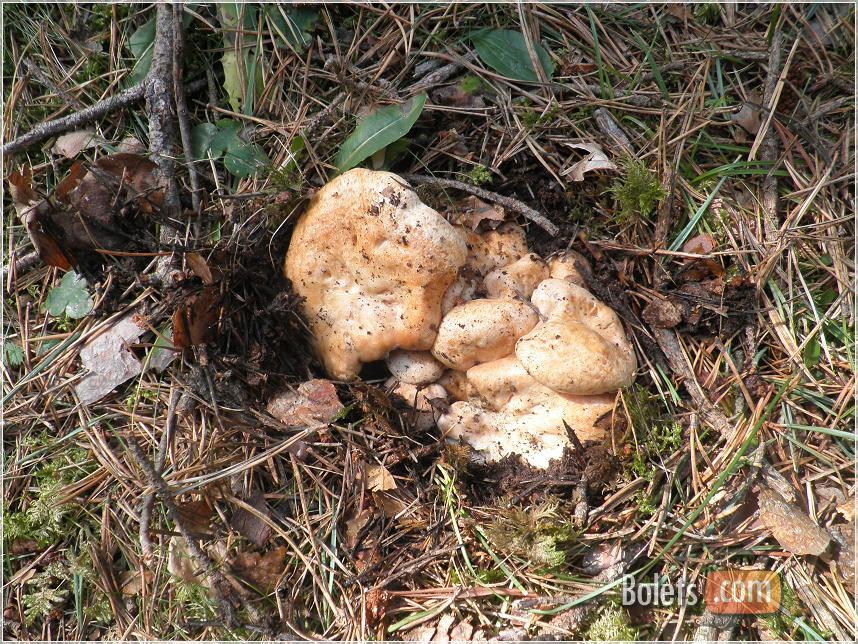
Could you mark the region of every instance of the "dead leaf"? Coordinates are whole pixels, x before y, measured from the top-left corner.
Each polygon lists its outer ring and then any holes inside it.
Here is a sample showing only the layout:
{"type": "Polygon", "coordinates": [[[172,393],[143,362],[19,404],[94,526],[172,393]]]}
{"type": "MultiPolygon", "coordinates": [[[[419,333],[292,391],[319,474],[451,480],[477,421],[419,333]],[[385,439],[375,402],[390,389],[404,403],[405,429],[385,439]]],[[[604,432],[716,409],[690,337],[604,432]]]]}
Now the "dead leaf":
{"type": "Polygon", "coordinates": [[[118,153],[141,154],[146,152],[146,146],[134,136],[129,135],[121,140],[116,149],[118,153]]]}
{"type": "Polygon", "coordinates": [[[164,191],[160,179],[156,175],[158,168],[154,162],[142,155],[126,153],[117,153],[99,158],[95,163],[95,167],[106,172],[130,187],[139,207],[145,212],[150,214],[162,205],[164,191]]]}
{"type": "Polygon", "coordinates": [[[501,206],[487,203],[475,196],[470,196],[464,200],[465,207],[467,212],[466,217],[467,223],[471,230],[476,230],[482,221],[495,222],[496,226],[505,219],[505,211],[501,206]]]}
{"type": "Polygon", "coordinates": [[[390,473],[383,465],[375,464],[371,464],[366,467],[366,482],[367,488],[371,491],[385,492],[391,490],[396,489],[397,485],[393,477],[390,473]]]}
{"type": "Polygon", "coordinates": [[[185,526],[189,532],[195,535],[206,535],[210,533],[210,525],[215,513],[213,508],[210,503],[206,498],[181,503],[177,503],[177,508],[185,526]]]}
{"type": "Polygon", "coordinates": [[[360,533],[373,516],[373,512],[368,508],[365,508],[358,513],[345,521],[345,537],[344,541],[348,549],[353,549],[357,544],[360,533]]]}
{"type": "Polygon", "coordinates": [[[831,527],[831,535],[836,543],[835,556],[835,564],[843,580],[844,585],[849,588],[854,587],[855,579],[855,523],[850,521],[848,524],[839,524],[831,527]]]}
{"type": "Polygon", "coordinates": [[[96,146],[99,141],[94,129],[89,128],[67,133],[58,137],[52,148],[53,152],[67,158],[73,158],[79,154],[82,150],[96,146]]]}
{"type": "Polygon", "coordinates": [[[170,538],[168,549],[168,571],[176,577],[190,583],[203,583],[197,574],[197,567],[196,563],[190,554],[186,541],[180,535],[175,535],[170,538]]]}
{"type": "Polygon", "coordinates": [[[588,156],[578,161],[565,170],[561,171],[561,176],[569,175],[571,180],[578,182],[583,181],[587,172],[598,170],[609,170],[616,171],[617,167],[613,162],[609,160],[602,148],[596,143],[573,143],[567,144],[571,147],[589,152],[588,156]]]}
{"type": "MultiPolygon", "coordinates": [[[[259,516],[239,505],[233,514],[230,525],[235,530],[241,534],[257,547],[262,548],[268,543],[272,533],[271,527],[259,516]]],[[[245,502],[259,512],[262,516],[269,517],[271,512],[262,492],[255,488],[249,498],[245,499],[245,502]]]]}
{"type": "Polygon", "coordinates": [[[442,87],[432,92],[432,102],[441,105],[445,105],[463,108],[481,108],[485,107],[485,100],[478,94],[464,91],[460,84],[442,87]]]}
{"type": "Polygon", "coordinates": [[[233,572],[257,590],[267,593],[274,592],[285,568],[285,562],[288,549],[284,546],[280,546],[263,554],[257,553],[237,553],[228,563],[233,572]]]}
{"type": "Polygon", "coordinates": [[[762,124],[761,117],[761,109],[760,105],[761,101],[759,94],[750,93],[749,97],[749,101],[743,102],[740,110],[736,113],[731,115],[731,121],[743,128],[744,130],[753,135],[757,134],[762,124]]]}
{"type": "Polygon", "coordinates": [[[220,305],[220,293],[214,288],[210,286],[205,288],[200,292],[190,297],[186,304],[180,305],[175,311],[173,317],[173,344],[178,350],[205,344],[213,339],[219,319],[220,305]]]}
{"type": "MultiPolygon", "coordinates": [[[[690,280],[702,280],[710,274],[720,277],[724,274],[725,270],[715,258],[685,258],[682,274],[683,279],[690,280]]],[[[717,241],[710,235],[704,233],[691,238],[682,246],[682,252],[692,254],[707,255],[713,252],[717,247],[717,241]]]]}
{"type": "Polygon", "coordinates": [[[691,238],[682,246],[682,252],[692,254],[702,254],[700,255],[710,254],[717,247],[717,243],[713,237],[709,234],[704,233],[691,238]]]}
{"type": "Polygon", "coordinates": [[[343,410],[343,406],[339,399],[333,383],[324,379],[313,379],[302,383],[298,386],[296,391],[288,390],[281,391],[273,396],[266,407],[267,411],[276,419],[289,426],[308,426],[320,423],[328,423],[334,420],[343,410]]]}
{"type": "Polygon", "coordinates": [[[144,569],[141,575],[140,571],[135,569],[123,572],[120,577],[120,589],[122,594],[126,596],[138,596],[143,590],[144,586],[149,585],[152,581],[154,577],[154,573],[148,569],[144,569]]]}
{"type": "Polygon", "coordinates": [[[758,495],[761,522],[771,531],[773,536],[784,549],[794,554],[820,556],[828,547],[831,539],[828,533],[817,525],[813,520],[796,505],[785,500],[770,488],[766,486],[762,486],[758,495]]]}
{"type": "Polygon", "coordinates": [[[373,624],[377,624],[383,621],[388,606],[390,602],[391,596],[388,591],[378,588],[372,588],[365,593],[365,601],[367,612],[368,621],[373,624]]]}
{"type": "Polygon", "coordinates": [[[373,492],[372,495],[374,503],[384,514],[387,518],[394,518],[408,507],[407,503],[401,499],[385,492],[373,492]]]}
{"type": "Polygon", "coordinates": [[[643,319],[651,326],[665,329],[674,328],[682,322],[683,318],[683,309],[669,299],[664,299],[656,298],[647,304],[642,313],[643,319]]]}
{"type": "Polygon", "coordinates": [[[198,252],[185,253],[185,259],[188,265],[197,277],[201,279],[205,285],[211,285],[214,281],[211,270],[210,270],[207,262],[198,252]]]}
{"type": "Polygon", "coordinates": [[[85,344],[80,353],[83,368],[87,372],[74,389],[83,404],[90,404],[100,399],[131,378],[141,373],[143,365],[128,348],[128,344],[137,341],[145,331],[136,315],[132,313],[120,319],[99,335],[85,344]]]}

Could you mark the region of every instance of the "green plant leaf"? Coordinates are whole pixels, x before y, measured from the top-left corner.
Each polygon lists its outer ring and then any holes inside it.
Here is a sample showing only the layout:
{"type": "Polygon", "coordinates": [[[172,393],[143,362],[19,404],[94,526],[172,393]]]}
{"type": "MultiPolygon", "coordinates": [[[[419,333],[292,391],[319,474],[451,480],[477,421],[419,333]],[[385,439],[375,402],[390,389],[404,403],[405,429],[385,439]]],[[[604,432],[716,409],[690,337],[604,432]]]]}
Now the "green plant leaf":
{"type": "Polygon", "coordinates": [[[813,335],[804,348],[802,354],[803,361],[806,367],[812,368],[818,365],[821,354],[821,346],[817,335],[813,335]]]}
{"type": "MultiPolygon", "coordinates": [[[[207,152],[211,149],[213,139],[220,133],[220,129],[214,124],[210,123],[201,123],[192,128],[191,137],[192,154],[195,160],[202,160],[207,158],[207,152]]],[[[220,155],[211,154],[216,158],[220,155]]]]}
{"type": "MultiPolygon", "coordinates": [[[[530,58],[524,37],[517,31],[502,29],[481,30],[472,35],[472,40],[481,60],[495,71],[504,76],[514,80],[530,82],[538,82],[539,78],[530,58]]],[[[554,65],[547,51],[538,43],[534,41],[533,45],[538,58],[547,78],[550,79],[554,70],[554,65]]]]}
{"type": "Polygon", "coordinates": [[[86,288],[86,280],[74,271],[70,271],[63,276],[59,286],[53,287],[49,292],[45,301],[45,308],[50,315],[57,316],[66,315],[72,319],[79,319],[87,315],[93,309],[93,302],[86,288]]]}
{"type": "Polygon", "coordinates": [[[286,7],[279,3],[267,5],[266,12],[273,22],[274,30],[280,42],[288,46],[297,52],[303,51],[311,43],[311,32],[319,17],[319,12],[313,9],[298,7],[286,7]]]}
{"type": "Polygon", "coordinates": [[[223,86],[227,94],[230,105],[233,111],[239,111],[244,97],[242,86],[241,75],[238,65],[238,60],[235,51],[228,51],[223,54],[221,61],[224,73],[224,79],[223,86]]]}
{"type": "Polygon", "coordinates": [[[156,33],[156,22],[154,16],[134,32],[129,39],[127,45],[132,54],[135,59],[135,63],[129,77],[130,84],[135,84],[143,80],[146,76],[150,68],[153,52],[153,46],[156,33]]]}
{"type": "Polygon", "coordinates": [[[338,152],[335,162],[340,172],[345,172],[383,148],[407,134],[415,123],[423,109],[426,99],[426,93],[420,93],[403,104],[387,106],[379,109],[360,120],[356,128],[343,144],[338,152]]]}
{"type": "Polygon", "coordinates": [[[239,140],[239,145],[229,146],[224,157],[224,165],[231,174],[240,178],[245,178],[253,175],[260,169],[270,164],[270,162],[264,152],[258,145],[241,143],[239,140]]]}
{"type": "Polygon", "coordinates": [[[3,347],[3,361],[7,366],[14,367],[20,366],[23,363],[25,355],[23,349],[17,344],[7,340],[4,340],[3,347]]]}
{"type": "Polygon", "coordinates": [[[209,144],[209,148],[213,157],[218,158],[224,154],[230,146],[237,147],[242,144],[238,136],[242,126],[238,121],[227,119],[222,119],[215,122],[218,132],[214,135],[209,144]]]}

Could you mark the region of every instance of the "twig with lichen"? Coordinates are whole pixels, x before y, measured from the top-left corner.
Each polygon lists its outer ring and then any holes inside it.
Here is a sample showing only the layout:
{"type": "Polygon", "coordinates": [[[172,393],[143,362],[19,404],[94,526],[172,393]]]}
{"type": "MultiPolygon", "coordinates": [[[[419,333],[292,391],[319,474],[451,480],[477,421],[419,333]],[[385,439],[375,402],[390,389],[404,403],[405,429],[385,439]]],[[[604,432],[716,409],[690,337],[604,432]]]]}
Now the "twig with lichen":
{"type": "Polygon", "coordinates": [[[556,236],[559,232],[559,228],[544,216],[519,200],[490,191],[464,182],[442,178],[416,174],[402,174],[402,178],[413,184],[436,186],[454,189],[469,193],[480,198],[500,205],[523,216],[536,224],[551,235],[556,236]]]}

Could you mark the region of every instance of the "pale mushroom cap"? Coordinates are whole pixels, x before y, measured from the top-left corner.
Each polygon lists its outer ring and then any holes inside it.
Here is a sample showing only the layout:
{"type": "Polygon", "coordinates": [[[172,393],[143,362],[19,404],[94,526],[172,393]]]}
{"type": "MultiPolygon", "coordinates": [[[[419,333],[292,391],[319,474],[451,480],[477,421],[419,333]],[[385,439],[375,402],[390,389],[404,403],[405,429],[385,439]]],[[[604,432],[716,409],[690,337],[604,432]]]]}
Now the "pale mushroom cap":
{"type": "Polygon", "coordinates": [[[547,264],[535,254],[529,253],[514,262],[503,267],[497,268],[487,274],[484,280],[484,288],[490,298],[511,297],[521,297],[529,300],[537,285],[549,277],[549,270],[547,264]]]}
{"type": "Polygon", "coordinates": [[[482,276],[497,268],[505,266],[525,256],[529,251],[524,230],[519,226],[510,222],[505,222],[495,229],[479,234],[465,228],[459,228],[460,233],[466,241],[468,249],[467,265],[482,276]]]}
{"type": "Polygon", "coordinates": [[[442,300],[441,306],[442,316],[444,316],[455,307],[477,298],[482,281],[481,276],[467,266],[462,269],[456,279],[446,290],[442,300]]]}
{"type": "Polygon", "coordinates": [[[285,262],[285,274],[292,282],[295,292],[304,298],[302,309],[315,338],[316,348],[329,374],[334,378],[350,380],[356,377],[363,363],[383,359],[393,349],[427,350],[432,346],[441,317],[441,298],[465,261],[468,250],[459,232],[434,210],[423,204],[405,181],[391,173],[354,169],[331,181],[316,193],[295,228],[285,262]]]}
{"type": "Polygon", "coordinates": [[[572,282],[582,287],[586,287],[586,282],[583,276],[582,271],[592,272],[590,264],[581,254],[573,250],[568,250],[563,253],[550,259],[548,263],[550,271],[550,278],[563,279],[572,282]],[[576,262],[583,268],[576,267],[576,262]]]}
{"type": "Polygon", "coordinates": [[[506,456],[517,454],[526,462],[536,468],[547,468],[552,460],[561,458],[565,447],[570,446],[564,420],[581,440],[604,440],[605,432],[595,427],[596,420],[612,409],[612,398],[603,396],[579,397],[565,397],[555,393],[556,398],[534,399],[525,395],[513,399],[516,404],[499,412],[487,410],[475,402],[456,402],[451,405],[449,412],[438,417],[437,424],[446,439],[459,439],[467,443],[475,450],[478,461],[496,461],[506,456]]]}
{"type": "Polygon", "coordinates": [[[440,363],[427,351],[394,350],[387,356],[386,363],[393,377],[402,382],[414,385],[424,385],[438,380],[444,372],[444,366],[440,363]]]}
{"type": "Polygon", "coordinates": [[[433,356],[448,367],[459,370],[465,370],[479,363],[494,360],[508,355],[513,351],[516,340],[535,327],[539,319],[537,313],[528,303],[510,299],[479,299],[468,302],[453,309],[446,315],[441,323],[432,351],[433,356]]]}
{"type": "Polygon", "coordinates": [[[557,392],[584,395],[606,393],[631,384],[636,366],[636,358],[615,312],[582,288],[564,280],[549,279],[542,283],[535,291],[532,300],[534,304],[547,319],[518,341],[515,350],[516,355],[524,367],[535,379],[557,392]]]}

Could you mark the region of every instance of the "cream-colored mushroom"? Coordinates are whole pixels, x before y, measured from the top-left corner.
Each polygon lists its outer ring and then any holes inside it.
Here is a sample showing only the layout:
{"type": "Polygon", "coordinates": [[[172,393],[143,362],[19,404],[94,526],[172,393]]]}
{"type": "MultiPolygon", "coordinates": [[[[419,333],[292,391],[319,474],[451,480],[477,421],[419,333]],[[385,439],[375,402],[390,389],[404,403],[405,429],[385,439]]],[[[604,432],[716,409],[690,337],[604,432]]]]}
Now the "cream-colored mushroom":
{"type": "Polygon", "coordinates": [[[510,299],[476,299],[454,308],[442,320],[431,354],[449,368],[463,371],[479,363],[498,359],[511,353],[517,340],[533,328],[539,320],[537,313],[528,303],[510,299]]]}
{"type": "Polygon", "coordinates": [[[480,234],[465,228],[458,229],[466,242],[468,249],[466,264],[483,277],[494,269],[508,265],[526,255],[529,251],[524,230],[519,226],[510,222],[505,222],[495,229],[484,232],[480,234]]]}
{"type": "Polygon", "coordinates": [[[356,378],[363,363],[383,359],[393,349],[426,350],[432,347],[441,318],[441,299],[465,262],[469,251],[460,233],[435,211],[419,201],[417,195],[405,181],[391,173],[354,169],[334,179],[316,193],[295,228],[285,262],[285,274],[291,281],[296,294],[304,298],[301,307],[315,338],[315,346],[329,374],[334,378],[349,380],[356,378]]]}
{"type": "Polygon", "coordinates": [[[564,279],[572,282],[582,287],[586,287],[586,281],[583,276],[583,272],[593,272],[589,263],[580,253],[570,249],[548,260],[548,264],[551,278],[564,279]]]}
{"type": "Polygon", "coordinates": [[[530,253],[512,263],[494,270],[487,274],[484,280],[484,288],[489,298],[512,297],[520,297],[529,299],[537,285],[549,277],[549,270],[547,264],[535,254],[530,253]]]}
{"type": "Polygon", "coordinates": [[[427,351],[394,350],[387,356],[386,363],[393,377],[402,382],[414,385],[424,385],[437,381],[446,369],[427,351]]]}
{"type": "Polygon", "coordinates": [[[439,417],[438,425],[447,439],[462,439],[474,449],[479,460],[495,461],[506,456],[517,454],[534,467],[546,468],[552,460],[562,457],[564,449],[571,445],[566,429],[567,425],[581,441],[605,439],[606,431],[597,426],[596,421],[613,408],[614,395],[581,396],[560,394],[537,382],[523,367],[513,355],[502,359],[478,365],[468,370],[467,379],[472,400],[453,403],[448,412],[439,417]]]}
{"type": "Polygon", "coordinates": [[[480,289],[483,281],[481,276],[468,266],[464,266],[455,280],[446,290],[441,303],[442,316],[445,316],[450,310],[464,303],[478,298],[480,289]]]}
{"type": "Polygon", "coordinates": [[[541,383],[560,393],[584,395],[606,393],[631,384],[637,366],[634,351],[615,312],[580,286],[565,280],[549,279],[539,285],[532,296],[532,302],[547,319],[517,341],[515,349],[516,356],[528,373],[541,383]]]}

